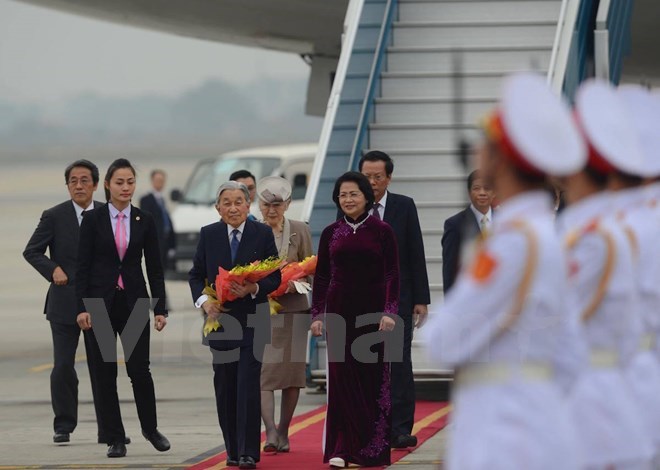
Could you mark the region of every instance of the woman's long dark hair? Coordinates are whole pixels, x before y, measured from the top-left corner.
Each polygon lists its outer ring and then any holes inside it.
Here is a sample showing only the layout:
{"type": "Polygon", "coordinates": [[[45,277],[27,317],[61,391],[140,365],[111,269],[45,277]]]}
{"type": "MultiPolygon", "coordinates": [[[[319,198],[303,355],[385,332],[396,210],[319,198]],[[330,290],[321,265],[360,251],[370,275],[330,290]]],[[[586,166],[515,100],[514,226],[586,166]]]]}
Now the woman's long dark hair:
{"type": "MultiPolygon", "coordinates": [[[[130,161],[124,158],[119,158],[112,162],[107,171],[104,179],[105,183],[109,186],[110,181],[114,174],[118,169],[126,168],[130,169],[134,177],[136,176],[136,172],[130,161]]],[[[104,183],[104,190],[107,202],[110,202],[111,195],[109,190],[104,183]]]]}

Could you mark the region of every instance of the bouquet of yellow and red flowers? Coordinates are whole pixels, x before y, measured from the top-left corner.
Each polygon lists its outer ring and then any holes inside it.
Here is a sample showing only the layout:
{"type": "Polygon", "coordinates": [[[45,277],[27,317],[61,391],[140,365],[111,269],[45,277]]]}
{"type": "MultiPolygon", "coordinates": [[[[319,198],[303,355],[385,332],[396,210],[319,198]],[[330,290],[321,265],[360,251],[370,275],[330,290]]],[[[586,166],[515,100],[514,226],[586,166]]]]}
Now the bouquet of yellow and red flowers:
{"type": "MultiPolygon", "coordinates": [[[[228,271],[219,266],[214,285],[207,285],[202,293],[209,296],[210,300],[214,302],[219,303],[221,307],[224,303],[238,299],[231,291],[229,286],[234,282],[243,285],[247,282],[255,283],[279,269],[283,261],[280,258],[272,257],[262,261],[256,261],[250,264],[243,266],[237,266],[228,271]]],[[[217,330],[221,325],[218,320],[207,317],[204,329],[204,336],[206,336],[211,332],[217,330]]]]}
{"type": "Polygon", "coordinates": [[[303,294],[307,293],[312,290],[309,283],[299,280],[314,274],[316,268],[317,260],[316,255],[312,255],[299,262],[292,262],[287,264],[281,268],[281,282],[279,287],[269,295],[270,310],[272,315],[276,314],[283,308],[275,299],[285,294],[288,288],[290,280],[292,281],[298,293],[303,294]]]}

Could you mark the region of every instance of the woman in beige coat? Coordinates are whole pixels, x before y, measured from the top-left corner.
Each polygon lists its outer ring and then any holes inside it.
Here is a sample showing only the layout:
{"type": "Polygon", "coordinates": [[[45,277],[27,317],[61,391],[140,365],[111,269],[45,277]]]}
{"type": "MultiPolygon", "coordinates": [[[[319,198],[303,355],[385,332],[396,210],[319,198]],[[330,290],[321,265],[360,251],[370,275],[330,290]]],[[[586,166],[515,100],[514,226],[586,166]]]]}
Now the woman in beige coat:
{"type": "MultiPolygon", "coordinates": [[[[300,389],[306,387],[305,370],[307,335],[309,320],[309,302],[306,294],[299,294],[293,285],[289,285],[288,292],[276,300],[284,307],[276,316],[271,317],[271,344],[266,346],[261,373],[261,412],[266,430],[266,441],[263,452],[289,452],[288,430],[299,397],[300,389]],[[276,427],[274,415],[274,390],[283,390],[279,423],[276,427]]],[[[266,177],[258,182],[257,191],[259,206],[264,222],[272,228],[279,256],[290,262],[301,261],[312,254],[312,244],[310,228],[304,222],[286,219],[284,215],[290,203],[292,189],[288,181],[280,177],[266,177]]]]}

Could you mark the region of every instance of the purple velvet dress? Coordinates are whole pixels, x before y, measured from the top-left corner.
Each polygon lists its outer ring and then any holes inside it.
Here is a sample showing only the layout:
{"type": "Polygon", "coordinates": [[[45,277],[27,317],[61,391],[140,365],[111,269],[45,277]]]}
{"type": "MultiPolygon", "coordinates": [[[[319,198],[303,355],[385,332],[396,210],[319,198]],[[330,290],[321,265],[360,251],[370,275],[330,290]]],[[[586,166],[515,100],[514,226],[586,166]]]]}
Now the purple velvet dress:
{"type": "Polygon", "coordinates": [[[324,229],[319,243],[317,267],[314,279],[312,317],[324,321],[328,346],[327,391],[328,406],[325,427],[324,463],[335,456],[351,463],[366,466],[390,465],[391,402],[390,389],[390,364],[383,361],[383,343],[376,337],[379,325],[374,323],[356,328],[356,317],[369,313],[382,313],[393,316],[398,314],[399,283],[398,254],[394,232],[388,224],[369,216],[364,215],[356,220],[363,223],[355,230],[342,218],[324,229]],[[370,351],[377,353],[377,361],[370,363],[357,360],[352,353],[351,346],[355,339],[370,334],[370,351]],[[326,315],[333,313],[343,318],[346,329],[346,340],[342,349],[343,335],[337,321],[326,315]],[[344,360],[339,360],[330,352],[334,349],[344,352],[344,360]]]}

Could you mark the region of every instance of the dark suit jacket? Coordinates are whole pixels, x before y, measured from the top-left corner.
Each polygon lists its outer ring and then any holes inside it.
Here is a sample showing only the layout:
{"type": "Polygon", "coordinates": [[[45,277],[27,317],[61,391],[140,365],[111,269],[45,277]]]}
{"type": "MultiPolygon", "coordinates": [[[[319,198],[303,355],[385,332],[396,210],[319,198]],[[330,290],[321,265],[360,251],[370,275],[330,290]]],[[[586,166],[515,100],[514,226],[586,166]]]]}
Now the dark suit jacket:
{"type": "MultiPolygon", "coordinates": [[[[24,257],[47,281],[51,283],[47,295],[44,310],[47,319],[58,323],[75,324],[78,312],[75,288],[76,272],[78,256],[79,226],[72,200],[68,200],[44,211],[38,224],[23,253],[24,257]],[[58,286],[53,283],[52,275],[54,270],[57,266],[61,267],[68,277],[68,283],[63,286],[58,286]],[[49,256],[44,255],[47,248],[49,252],[49,256]]],[[[102,203],[94,201],[94,208],[100,207],[102,203]]]]}
{"type": "Polygon", "coordinates": [[[423,239],[417,211],[414,201],[411,197],[388,192],[384,215],[384,220],[392,227],[395,234],[399,253],[400,281],[400,314],[411,314],[413,306],[419,304],[430,305],[430,293],[423,239]],[[404,307],[410,311],[404,311],[404,307]]]}
{"type": "MultiPolygon", "coordinates": [[[[400,289],[399,314],[412,315],[412,309],[414,305],[421,304],[426,305],[430,304],[430,293],[423,240],[421,228],[416,207],[413,199],[407,196],[393,193],[388,190],[384,216],[384,220],[392,227],[396,238],[399,256],[400,282],[400,289]]],[[[338,213],[338,218],[344,217],[340,209],[338,213]]]]}
{"type": "MultiPolygon", "coordinates": [[[[196,253],[193,262],[193,266],[189,273],[189,282],[194,302],[200,297],[207,282],[214,283],[220,266],[228,271],[237,265],[244,265],[257,260],[264,260],[278,254],[271,227],[261,223],[246,220],[244,229],[236,256],[235,263],[232,263],[227,224],[221,221],[202,227],[196,253]]],[[[250,295],[235,301],[225,303],[224,307],[230,309],[225,315],[231,315],[237,319],[243,328],[243,339],[235,341],[223,340],[210,340],[211,346],[216,349],[231,348],[252,344],[254,332],[252,328],[247,328],[248,315],[256,312],[256,305],[267,301],[267,295],[279,286],[281,279],[281,271],[277,270],[259,282],[259,291],[257,296],[254,300],[250,295]]],[[[222,327],[218,331],[224,331],[222,327]]]]}
{"type": "Polygon", "coordinates": [[[460,256],[462,247],[464,243],[473,239],[481,233],[480,228],[475,216],[469,205],[466,209],[445,220],[442,241],[443,277],[443,292],[447,293],[454,283],[458,274],[460,267],[460,256]]]}
{"type": "Polygon", "coordinates": [[[142,269],[142,257],[144,253],[151,294],[154,299],[158,299],[153,308],[155,314],[167,315],[164,279],[154,218],[149,214],[131,205],[130,230],[130,240],[123,260],[120,260],[116,247],[110,218],[108,205],[106,204],[86,215],[80,228],[79,257],[76,287],[78,302],[78,313],[87,311],[83,302],[83,298],[103,298],[109,313],[116,290],[117,279],[121,273],[129,309],[133,310],[136,300],[149,297],[142,269]]]}
{"type": "Polygon", "coordinates": [[[170,226],[172,226],[171,218],[169,217],[169,213],[163,213],[161,208],[152,192],[143,196],[140,200],[140,208],[145,211],[150,213],[153,217],[155,221],[159,241],[161,245],[161,250],[167,252],[167,250],[175,248],[176,244],[176,241],[173,227],[167,235],[164,230],[164,217],[168,217],[170,221],[170,226]]]}

